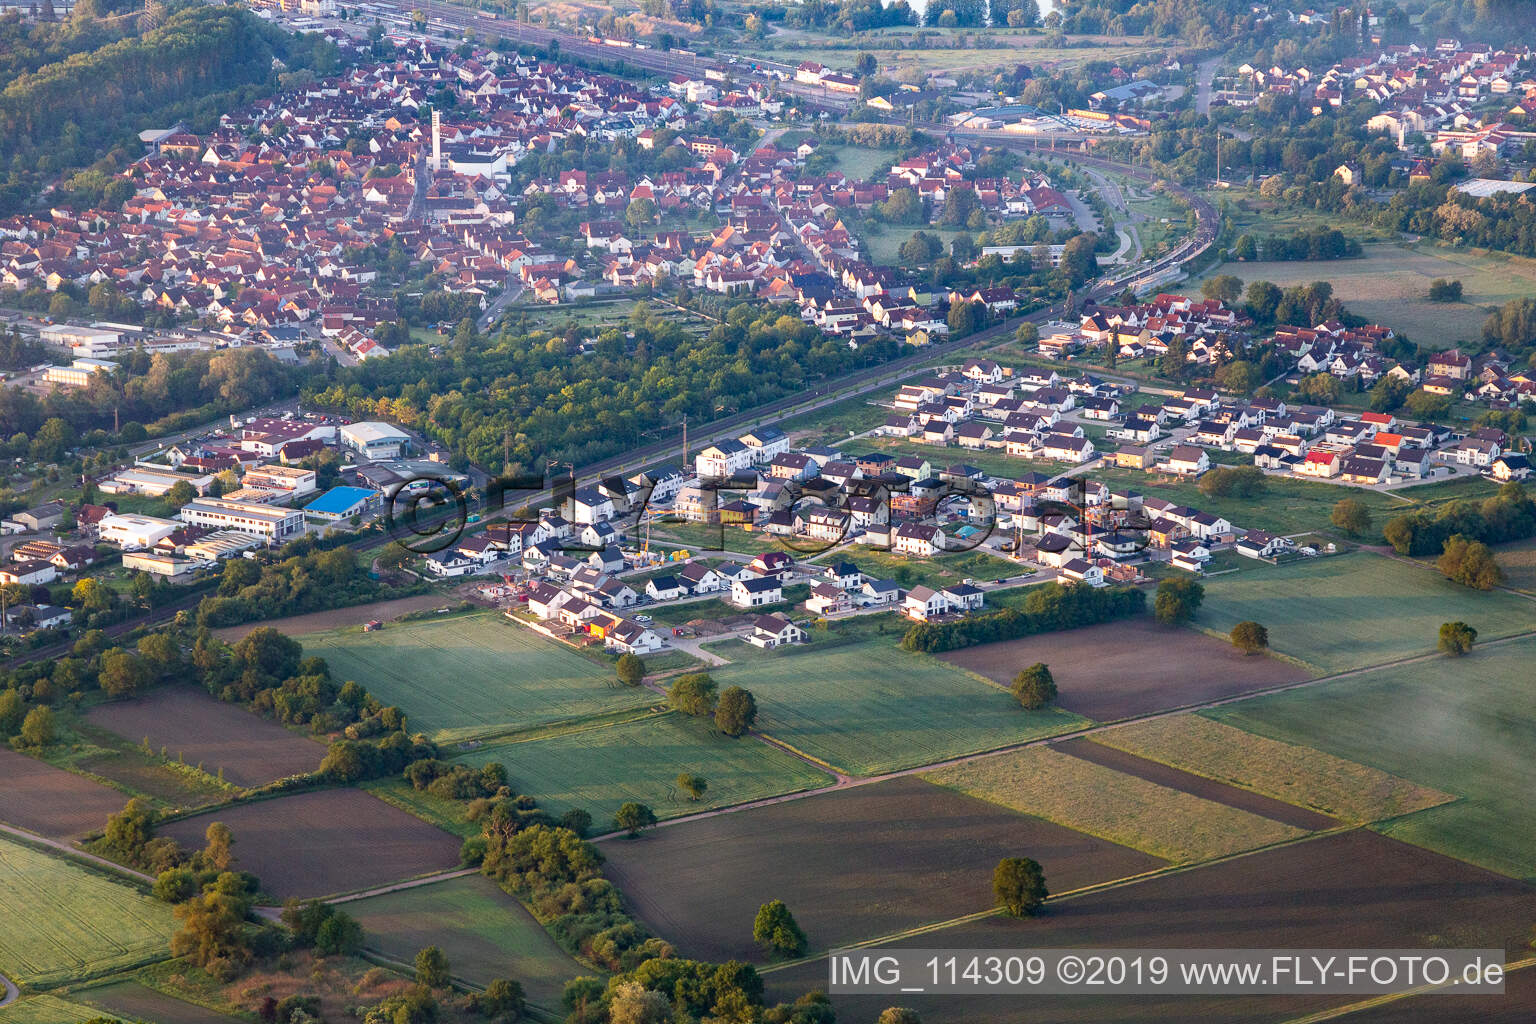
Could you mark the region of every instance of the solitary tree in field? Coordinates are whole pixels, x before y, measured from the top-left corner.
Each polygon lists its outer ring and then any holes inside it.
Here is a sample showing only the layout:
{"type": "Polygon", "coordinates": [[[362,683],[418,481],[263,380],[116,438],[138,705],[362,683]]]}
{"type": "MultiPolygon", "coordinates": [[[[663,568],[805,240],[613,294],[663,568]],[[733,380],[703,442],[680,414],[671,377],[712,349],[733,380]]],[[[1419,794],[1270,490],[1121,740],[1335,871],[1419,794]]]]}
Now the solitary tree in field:
{"type": "Polygon", "coordinates": [[[714,710],[716,695],[716,684],[707,673],[689,673],[676,678],[668,692],[668,702],[671,707],[685,714],[696,716],[708,715],[714,710]]]}
{"type": "Polygon", "coordinates": [[[997,903],[1011,916],[1018,917],[1033,916],[1043,904],[1048,894],[1041,866],[1033,859],[1022,857],[1001,859],[994,871],[993,887],[997,903]]]}
{"type": "Polygon", "coordinates": [[[1331,520],[1334,526],[1353,536],[1360,536],[1371,530],[1372,518],[1368,507],[1356,498],[1345,498],[1334,505],[1331,514],[1331,520]]]}
{"type": "Polygon", "coordinates": [[[708,786],[707,780],[703,777],[692,773],[684,772],[678,775],[675,781],[677,788],[685,794],[693,802],[699,801],[707,790],[708,786]]]}
{"type": "Polygon", "coordinates": [[[1230,633],[1230,638],[1234,646],[1241,650],[1248,655],[1257,654],[1268,647],[1268,635],[1266,627],[1255,621],[1248,620],[1240,622],[1234,626],[1230,633]]]}
{"type": "Polygon", "coordinates": [[[1043,663],[1036,663],[1019,672],[1013,681],[1011,689],[1013,694],[1022,706],[1028,710],[1038,710],[1054,702],[1057,697],[1057,686],[1047,665],[1043,663]]]}
{"type": "Polygon", "coordinates": [[[807,942],[806,936],[783,901],[776,899],[762,905],[757,913],[753,927],[753,939],[769,953],[785,957],[797,957],[804,953],[807,942]]]}
{"type": "Polygon", "coordinates": [[[1462,656],[1470,652],[1478,634],[1476,629],[1463,621],[1443,623],[1439,632],[1439,649],[1451,656],[1462,656]]]}
{"type": "Polygon", "coordinates": [[[657,820],[653,811],[647,805],[631,801],[623,804],[615,815],[614,822],[617,828],[626,832],[630,838],[637,837],[642,830],[655,824],[657,820]]]}
{"type": "Polygon", "coordinates": [[[616,664],[616,674],[619,681],[627,686],[634,687],[640,685],[645,675],[645,665],[641,658],[631,653],[622,654],[616,664]]]}
{"type": "Polygon", "coordinates": [[[431,989],[446,989],[451,983],[449,962],[443,951],[434,944],[420,950],[414,959],[416,983],[431,989]]]}
{"type": "Polygon", "coordinates": [[[717,729],[729,736],[738,737],[745,734],[753,725],[757,712],[755,701],[750,691],[733,685],[722,693],[715,711],[715,721],[717,729]]]}
{"type": "Polygon", "coordinates": [[[1204,588],[1199,582],[1184,578],[1170,578],[1159,583],[1154,600],[1154,611],[1157,621],[1170,625],[1182,624],[1193,618],[1203,600],[1204,588]]]}

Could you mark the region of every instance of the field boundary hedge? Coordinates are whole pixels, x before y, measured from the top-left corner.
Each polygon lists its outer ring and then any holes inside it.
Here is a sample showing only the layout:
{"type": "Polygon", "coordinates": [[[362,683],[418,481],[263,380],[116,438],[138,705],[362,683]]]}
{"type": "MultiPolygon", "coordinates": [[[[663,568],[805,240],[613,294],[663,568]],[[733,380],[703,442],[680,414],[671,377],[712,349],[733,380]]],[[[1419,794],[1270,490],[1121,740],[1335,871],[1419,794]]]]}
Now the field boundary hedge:
{"type": "Polygon", "coordinates": [[[1143,614],[1146,609],[1146,594],[1143,590],[1122,587],[1098,589],[1080,583],[1070,586],[1042,585],[1029,595],[1023,609],[1007,609],[941,623],[917,623],[910,627],[900,643],[904,650],[927,653],[938,653],[982,644],[1091,625],[1143,614]]]}

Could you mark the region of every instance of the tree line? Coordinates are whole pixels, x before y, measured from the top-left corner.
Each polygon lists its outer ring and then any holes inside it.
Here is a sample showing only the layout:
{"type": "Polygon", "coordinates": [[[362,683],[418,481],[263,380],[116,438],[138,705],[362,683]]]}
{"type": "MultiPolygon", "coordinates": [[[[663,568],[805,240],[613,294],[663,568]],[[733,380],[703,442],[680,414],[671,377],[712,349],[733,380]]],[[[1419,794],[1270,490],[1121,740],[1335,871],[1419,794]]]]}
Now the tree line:
{"type": "Polygon", "coordinates": [[[1482,501],[1454,501],[1435,509],[1420,509],[1389,520],[1383,527],[1383,535],[1398,554],[1417,557],[1442,554],[1453,535],[1488,545],[1536,537],[1536,506],[1521,483],[1510,482],[1503,485],[1496,494],[1482,501]]]}
{"type": "Polygon", "coordinates": [[[1021,609],[1006,609],[943,623],[916,623],[910,627],[900,643],[908,651],[935,653],[997,641],[1080,627],[1141,614],[1146,608],[1146,593],[1133,588],[1114,587],[1101,589],[1079,583],[1070,585],[1032,587],[1021,609]]]}

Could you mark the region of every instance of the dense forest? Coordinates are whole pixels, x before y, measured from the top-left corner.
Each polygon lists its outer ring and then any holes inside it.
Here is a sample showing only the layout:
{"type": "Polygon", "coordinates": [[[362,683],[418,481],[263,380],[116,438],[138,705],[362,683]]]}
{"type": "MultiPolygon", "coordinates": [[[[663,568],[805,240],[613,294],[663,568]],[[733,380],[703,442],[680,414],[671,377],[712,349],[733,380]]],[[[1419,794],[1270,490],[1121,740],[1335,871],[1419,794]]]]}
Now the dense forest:
{"type": "Polygon", "coordinates": [[[386,418],[417,429],[488,470],[542,470],[546,457],[586,464],[679,427],[685,414],[700,422],[765,403],[811,386],[813,381],[893,358],[900,348],[888,339],[866,343],[855,351],[778,308],[742,301],[703,337],[652,315],[644,303],[637,305],[625,330],[609,329],[585,344],[576,330],[562,336],[510,326],[494,339],[480,340],[466,322],[445,354],[435,357],[423,346],[405,348],[389,358],[338,370],[335,382],[307,393],[305,403],[358,416],[386,418]],[[510,459],[503,465],[504,444],[510,459]]]}
{"type": "Polygon", "coordinates": [[[0,431],[8,450],[20,453],[47,423],[53,433],[66,432],[67,438],[56,447],[62,450],[93,430],[111,431],[117,423],[120,440],[130,443],[152,434],[196,425],[231,412],[296,394],[300,371],[275,361],[267,352],[253,348],[218,351],[148,354],[133,351],[119,358],[120,368],[108,374],[97,374],[85,388],[53,391],[42,397],[18,388],[0,388],[0,431]]]}
{"type": "MultiPolygon", "coordinates": [[[[62,172],[90,164],[120,145],[137,153],[136,132],[185,120],[201,130],[211,128],[220,114],[274,88],[274,57],[290,71],[333,72],[339,63],[335,47],[318,35],[291,36],[265,24],[243,9],[190,6],[169,15],[159,27],[117,38],[117,30],[93,27],[91,6],[85,4],[66,25],[25,28],[8,21],[0,30],[0,43],[13,42],[19,49],[0,58],[13,75],[0,95],[0,159],[8,174],[0,190],[0,211],[13,209],[62,172]]],[[[114,22],[125,27],[138,24],[130,18],[114,22]]]]}

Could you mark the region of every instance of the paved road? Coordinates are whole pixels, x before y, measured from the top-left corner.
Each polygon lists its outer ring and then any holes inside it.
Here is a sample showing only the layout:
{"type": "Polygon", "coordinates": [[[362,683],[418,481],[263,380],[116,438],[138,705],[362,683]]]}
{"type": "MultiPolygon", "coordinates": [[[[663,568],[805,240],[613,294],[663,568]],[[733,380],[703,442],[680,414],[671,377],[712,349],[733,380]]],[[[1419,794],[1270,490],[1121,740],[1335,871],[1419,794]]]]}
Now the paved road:
{"type": "Polygon", "coordinates": [[[1197,112],[1202,115],[1208,115],[1212,103],[1214,74],[1221,62],[1221,58],[1214,57],[1202,62],[1198,65],[1197,78],[1197,93],[1196,102],[1197,112]]]}
{"type": "Polygon", "coordinates": [[[3,991],[0,991],[0,1007],[4,1007],[17,999],[20,993],[17,988],[5,975],[0,975],[0,987],[3,987],[3,991]]]}

